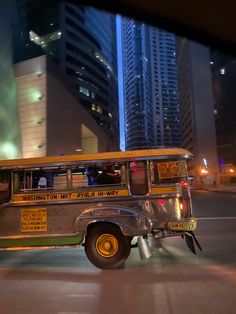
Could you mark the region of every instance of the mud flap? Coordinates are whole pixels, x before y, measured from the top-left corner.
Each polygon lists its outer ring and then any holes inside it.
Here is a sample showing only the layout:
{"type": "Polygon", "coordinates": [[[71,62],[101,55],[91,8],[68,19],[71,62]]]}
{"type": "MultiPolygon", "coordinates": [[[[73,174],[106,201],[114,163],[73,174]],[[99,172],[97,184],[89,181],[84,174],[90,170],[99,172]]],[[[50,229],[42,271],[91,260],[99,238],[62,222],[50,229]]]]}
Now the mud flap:
{"type": "Polygon", "coordinates": [[[196,252],[195,248],[194,243],[196,244],[200,251],[202,251],[202,248],[196,237],[192,231],[188,231],[190,232],[186,232],[184,235],[185,240],[188,247],[193,254],[196,254],[196,252]]]}
{"type": "Polygon", "coordinates": [[[151,257],[152,253],[150,248],[149,246],[148,239],[142,236],[139,236],[137,240],[138,247],[141,260],[147,259],[151,257]]]}

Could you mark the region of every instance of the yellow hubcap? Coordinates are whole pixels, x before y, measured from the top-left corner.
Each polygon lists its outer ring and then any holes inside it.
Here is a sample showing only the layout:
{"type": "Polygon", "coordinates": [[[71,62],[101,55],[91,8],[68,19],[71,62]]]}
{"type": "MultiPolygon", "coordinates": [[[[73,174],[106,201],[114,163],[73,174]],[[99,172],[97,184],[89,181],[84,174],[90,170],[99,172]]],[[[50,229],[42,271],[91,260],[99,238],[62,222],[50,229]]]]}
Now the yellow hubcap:
{"type": "Polygon", "coordinates": [[[117,253],[118,249],[118,242],[116,238],[113,235],[109,234],[103,234],[97,239],[96,244],[96,248],[98,253],[104,257],[111,257],[115,255],[117,253]]]}

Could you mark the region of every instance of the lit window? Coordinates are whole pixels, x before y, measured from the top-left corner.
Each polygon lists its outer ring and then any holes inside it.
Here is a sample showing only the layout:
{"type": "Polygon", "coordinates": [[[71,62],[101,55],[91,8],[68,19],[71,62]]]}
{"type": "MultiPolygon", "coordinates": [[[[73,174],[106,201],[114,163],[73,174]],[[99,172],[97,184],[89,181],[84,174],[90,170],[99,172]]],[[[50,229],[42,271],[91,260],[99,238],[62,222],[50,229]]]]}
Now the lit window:
{"type": "Polygon", "coordinates": [[[225,74],[225,68],[221,68],[220,70],[220,74],[223,75],[225,74]]]}
{"type": "Polygon", "coordinates": [[[43,47],[46,47],[47,44],[52,41],[59,40],[62,34],[61,31],[58,31],[47,34],[43,36],[41,36],[37,35],[34,31],[31,30],[29,33],[29,37],[31,41],[32,41],[36,44],[43,47]]]}

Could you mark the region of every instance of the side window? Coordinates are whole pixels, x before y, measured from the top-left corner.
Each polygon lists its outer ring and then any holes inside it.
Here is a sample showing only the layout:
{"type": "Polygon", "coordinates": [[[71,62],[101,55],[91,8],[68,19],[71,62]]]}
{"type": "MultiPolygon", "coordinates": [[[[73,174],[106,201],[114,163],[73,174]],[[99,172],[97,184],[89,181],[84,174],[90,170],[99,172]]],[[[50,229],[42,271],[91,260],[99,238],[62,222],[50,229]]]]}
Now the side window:
{"type": "Polygon", "coordinates": [[[10,175],[9,171],[7,171],[3,170],[5,171],[0,171],[0,204],[2,204],[7,203],[10,199],[10,175]]]}
{"type": "Polygon", "coordinates": [[[91,186],[96,186],[97,184],[99,173],[99,168],[95,166],[93,167],[91,166],[86,169],[86,173],[88,180],[88,185],[91,186]]]}
{"type": "Polygon", "coordinates": [[[149,192],[148,179],[147,162],[145,161],[131,161],[133,162],[129,162],[129,177],[130,193],[133,195],[145,195],[149,192]]]}
{"type": "Polygon", "coordinates": [[[102,163],[100,164],[87,167],[86,172],[86,173],[88,180],[88,185],[91,186],[111,186],[124,184],[126,183],[125,170],[124,165],[111,163],[102,163]]]}
{"type": "Polygon", "coordinates": [[[48,170],[48,176],[49,182],[48,187],[49,189],[58,190],[62,190],[67,188],[67,171],[64,167],[64,169],[52,169],[48,170]]]}
{"type": "Polygon", "coordinates": [[[109,164],[102,164],[98,172],[98,175],[96,180],[96,184],[99,185],[107,185],[105,186],[114,185],[120,185],[121,183],[120,167],[119,165],[109,164]]]}
{"type": "Polygon", "coordinates": [[[87,187],[89,183],[88,180],[89,180],[88,176],[84,167],[79,167],[72,169],[72,187],[74,188],[87,187]]]}
{"type": "Polygon", "coordinates": [[[67,176],[66,169],[56,168],[48,169],[36,169],[24,170],[14,173],[14,192],[22,192],[42,190],[58,190],[67,188],[67,176]]]}

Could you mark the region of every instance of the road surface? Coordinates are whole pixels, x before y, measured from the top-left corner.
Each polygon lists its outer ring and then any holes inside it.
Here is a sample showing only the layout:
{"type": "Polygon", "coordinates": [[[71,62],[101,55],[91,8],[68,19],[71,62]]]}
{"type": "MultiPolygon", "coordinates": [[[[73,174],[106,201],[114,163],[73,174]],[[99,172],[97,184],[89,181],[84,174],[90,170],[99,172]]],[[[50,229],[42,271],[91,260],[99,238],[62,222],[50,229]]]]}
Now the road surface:
{"type": "Polygon", "coordinates": [[[181,238],[164,239],[159,246],[154,248],[153,256],[149,260],[140,261],[138,250],[133,249],[124,269],[102,271],[90,264],[85,255],[83,249],[70,248],[49,250],[0,252],[0,314],[7,314],[129,314],[152,314],[156,313],[181,314],[232,314],[236,313],[236,194],[201,191],[192,193],[196,217],[199,217],[199,225],[196,234],[205,251],[194,255],[190,252],[181,238]]]}

